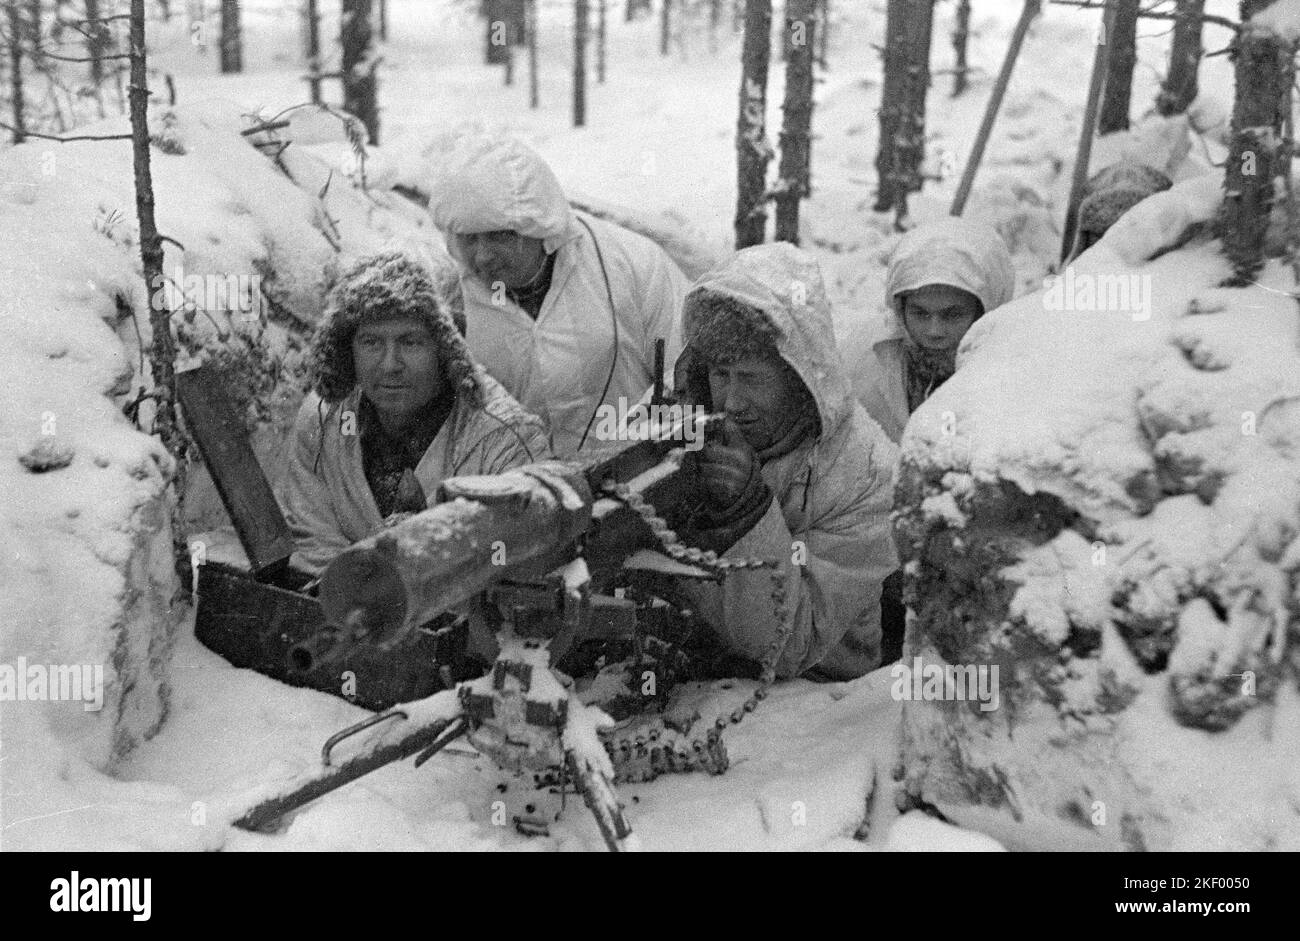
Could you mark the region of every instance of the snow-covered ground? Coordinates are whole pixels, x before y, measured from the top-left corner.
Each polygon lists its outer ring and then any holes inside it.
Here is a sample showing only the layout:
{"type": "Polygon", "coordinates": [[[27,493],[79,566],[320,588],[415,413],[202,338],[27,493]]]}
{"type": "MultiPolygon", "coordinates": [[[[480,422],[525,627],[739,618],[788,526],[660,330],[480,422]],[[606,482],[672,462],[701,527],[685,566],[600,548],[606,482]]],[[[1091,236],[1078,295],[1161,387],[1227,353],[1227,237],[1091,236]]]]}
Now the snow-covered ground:
{"type": "MultiPolygon", "coordinates": [[[[364,714],[334,697],[293,689],[228,665],[194,641],[187,611],[155,654],[166,662],[165,719],[156,735],[110,761],[94,716],[69,703],[0,703],[0,844],[6,848],[449,849],[592,849],[602,845],[589,814],[573,799],[548,838],[525,838],[493,821],[499,800],[513,813],[530,802],[543,814],[552,798],[511,781],[466,749],[450,750],[417,771],[408,763],[386,769],[303,811],[282,836],[253,836],[227,827],[248,796],[316,761],[322,740],[364,714]]],[[[0,527],[0,590],[11,603],[0,616],[0,663],[37,655],[62,662],[109,662],[97,621],[121,609],[123,538],[160,482],[129,475],[152,448],[104,400],[137,354],[129,321],[113,315],[113,292],[134,296],[130,164],[121,144],[35,144],[0,154],[7,176],[0,208],[6,251],[0,260],[2,359],[18,387],[0,406],[0,446],[15,457],[33,446],[45,410],[73,417],[74,472],[84,476],[100,457],[122,474],[90,484],[58,474],[30,475],[8,456],[0,464],[0,484],[8,494],[0,527]]],[[[589,78],[588,127],[574,130],[569,117],[571,4],[542,0],[541,109],[530,111],[522,56],[513,87],[503,87],[501,70],[482,65],[482,27],[465,0],[390,0],[390,34],[381,68],[382,146],[366,167],[372,186],[418,171],[456,129],[475,126],[519,133],[549,159],[567,190],[666,217],[721,253],[731,244],[738,39],[724,28],[712,52],[702,20],[664,60],[653,20],[623,24],[621,5],[610,5],[607,83],[589,78]]],[[[899,708],[883,671],[846,685],[786,684],[726,737],[734,766],[724,777],[673,776],[621,789],[631,824],[649,849],[764,848],[882,849],[987,847],[982,839],[895,812],[890,774],[898,749],[899,708]]],[[[158,168],[160,226],[185,246],[187,268],[219,272],[268,265],[282,281],[279,298],[293,314],[310,321],[313,284],[335,263],[319,230],[317,194],[327,170],[291,146],[284,156],[300,185],[292,187],[252,150],[226,153],[209,140],[242,111],[269,117],[305,99],[297,20],[286,3],[246,2],[246,74],[217,76],[215,47],[195,48],[182,18],[155,34],[153,65],[174,75],[183,117],[177,133],[195,149],[184,169],[158,168]]],[[[1022,289],[1038,286],[1060,248],[1059,228],[1099,14],[1050,6],[1028,39],[966,215],[998,225],[1015,253],[1022,289]]],[[[883,0],[833,0],[834,32],[814,118],[813,195],[803,208],[805,244],[821,258],[841,325],[879,309],[892,220],[868,211],[873,194],[883,0]]],[[[949,76],[937,74],[929,108],[933,181],[911,203],[918,222],[945,214],[1019,5],[975,3],[972,88],[956,103],[948,99],[949,76]]],[[[1180,122],[1158,122],[1096,148],[1094,167],[1127,147],[1163,164],[1178,178],[1202,172],[1223,153],[1219,141],[1231,84],[1225,57],[1206,59],[1192,137],[1180,122]]],[[[339,221],[345,256],[391,238],[419,240],[428,228],[397,200],[366,201],[336,186],[326,210],[339,221]]],[[[1135,118],[1153,101],[1168,42],[1165,30],[1144,22],[1134,87],[1135,118]]],[[[939,6],[932,69],[948,68],[951,4],[939,6]]],[[[729,710],[747,691],[740,682],[705,697],[704,714],[729,710]]],[[[782,69],[773,62],[768,136],[779,130],[782,69]]],[[[334,33],[335,5],[323,2],[326,37],[334,33]]],[[[1226,45],[1225,31],[1210,26],[1207,48],[1226,45]]]]}

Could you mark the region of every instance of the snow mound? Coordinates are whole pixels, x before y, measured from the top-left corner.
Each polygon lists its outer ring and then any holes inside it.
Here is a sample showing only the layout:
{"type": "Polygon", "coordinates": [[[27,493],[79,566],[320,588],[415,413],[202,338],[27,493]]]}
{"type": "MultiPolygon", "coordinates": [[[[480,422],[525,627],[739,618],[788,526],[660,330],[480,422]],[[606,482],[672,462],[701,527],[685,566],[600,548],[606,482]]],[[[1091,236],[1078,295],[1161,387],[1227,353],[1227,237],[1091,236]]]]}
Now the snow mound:
{"type": "MultiPolygon", "coordinates": [[[[150,305],[169,303],[183,360],[212,362],[222,370],[268,470],[274,471],[281,427],[292,419],[302,392],[302,353],[335,272],[354,256],[396,241],[419,245],[425,220],[392,194],[365,193],[336,178],[303,148],[287,148],[275,163],[240,132],[252,122],[233,105],[217,102],[191,108],[157,109],[151,117],[151,159],[159,230],[165,237],[164,283],[146,286],[142,276],[130,145],[127,141],[33,142],[0,152],[0,219],[10,247],[0,259],[0,364],[8,380],[0,390],[0,488],[8,495],[0,511],[0,583],[7,601],[0,629],[0,687],[20,661],[46,672],[73,665],[100,668],[103,709],[89,710],[36,684],[35,674],[15,679],[40,700],[1,689],[6,846],[41,846],[47,815],[71,813],[78,793],[100,807],[137,799],[111,781],[135,749],[159,731],[173,706],[176,690],[169,667],[181,613],[172,561],[170,482],[174,463],[148,429],[153,421],[147,360],[150,305]]],[[[186,498],[191,531],[221,525],[224,515],[196,465],[186,498]]],[[[90,134],[123,134],[127,122],[118,118],[87,129],[90,134]]],[[[140,845],[148,837],[123,836],[120,845],[140,845]]]]}
{"type": "Polygon", "coordinates": [[[1248,289],[1221,289],[1230,266],[1205,235],[1221,197],[1216,178],[1203,176],[1151,197],[1129,212],[1097,245],[1042,288],[981,319],[964,340],[956,375],[916,411],[904,435],[899,530],[916,620],[909,629],[907,655],[1001,666],[1005,709],[994,715],[967,713],[954,703],[919,703],[904,711],[910,789],[963,825],[983,829],[1009,845],[1263,848],[1294,844],[1300,827],[1294,767],[1300,760],[1293,735],[1283,741],[1272,732],[1295,706],[1300,675],[1300,329],[1290,268],[1272,261],[1248,289]],[[1250,782],[1228,779],[1238,761],[1256,768],[1250,782]],[[953,581],[970,587],[954,596],[953,581]]]}

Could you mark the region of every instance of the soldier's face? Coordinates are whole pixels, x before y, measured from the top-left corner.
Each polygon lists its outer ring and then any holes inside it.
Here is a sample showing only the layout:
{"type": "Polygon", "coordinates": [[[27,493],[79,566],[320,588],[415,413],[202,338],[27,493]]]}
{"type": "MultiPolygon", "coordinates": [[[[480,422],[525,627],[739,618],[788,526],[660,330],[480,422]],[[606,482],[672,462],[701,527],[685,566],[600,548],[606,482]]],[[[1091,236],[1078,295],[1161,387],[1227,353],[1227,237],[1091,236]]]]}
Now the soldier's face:
{"type": "Polygon", "coordinates": [[[962,338],[982,311],[979,299],[965,290],[948,285],[936,284],[921,287],[909,293],[905,298],[902,315],[906,329],[916,343],[923,348],[935,352],[955,352],[962,338]]]}
{"type": "Polygon", "coordinates": [[[737,427],[747,442],[758,452],[778,442],[800,417],[799,406],[802,402],[799,378],[777,354],[766,356],[750,356],[726,363],[712,362],[708,363],[708,379],[713,408],[726,414],[737,427]]]}
{"type": "Polygon", "coordinates": [[[443,383],[435,338],[423,323],[413,318],[402,318],[364,324],[357,329],[352,345],[355,372],[359,386],[386,422],[400,425],[411,419],[442,391],[443,383]]]}
{"type": "Polygon", "coordinates": [[[512,291],[527,287],[540,272],[546,258],[543,240],[521,235],[508,229],[481,233],[455,234],[450,237],[452,255],[490,289],[499,282],[512,291]]]}

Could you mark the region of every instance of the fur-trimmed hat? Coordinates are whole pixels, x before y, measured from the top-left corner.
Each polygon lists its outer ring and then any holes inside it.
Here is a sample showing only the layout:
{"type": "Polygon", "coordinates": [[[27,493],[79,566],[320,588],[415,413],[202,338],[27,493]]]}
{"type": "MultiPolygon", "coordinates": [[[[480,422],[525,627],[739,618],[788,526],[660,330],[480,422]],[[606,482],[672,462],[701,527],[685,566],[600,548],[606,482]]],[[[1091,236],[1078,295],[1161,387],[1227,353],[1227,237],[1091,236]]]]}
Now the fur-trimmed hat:
{"type": "Polygon", "coordinates": [[[428,265],[401,251],[387,251],[361,259],[346,270],[330,292],[323,320],[312,342],[311,356],[314,390],[329,404],[344,399],[356,385],[352,340],[362,322],[379,322],[409,317],[425,324],[435,339],[441,369],[451,386],[460,392],[481,398],[473,361],[464,340],[465,324],[464,305],[457,269],[449,259],[428,265]]]}
{"type": "Polygon", "coordinates": [[[686,341],[697,357],[712,362],[731,363],[746,357],[777,354],[780,332],[767,315],[758,309],[731,296],[702,287],[691,290],[684,302],[684,317],[693,327],[686,341]]]}

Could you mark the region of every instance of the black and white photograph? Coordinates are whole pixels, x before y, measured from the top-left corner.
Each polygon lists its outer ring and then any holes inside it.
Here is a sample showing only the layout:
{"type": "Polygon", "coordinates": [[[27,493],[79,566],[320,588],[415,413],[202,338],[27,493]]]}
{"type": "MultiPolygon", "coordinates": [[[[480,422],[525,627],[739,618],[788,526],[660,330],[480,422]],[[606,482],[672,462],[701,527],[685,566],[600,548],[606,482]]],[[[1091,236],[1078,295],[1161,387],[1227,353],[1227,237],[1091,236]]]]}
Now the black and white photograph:
{"type": "Polygon", "coordinates": [[[0,0],[0,852],[70,859],[34,907],[150,920],[149,881],[115,880],[95,856],[221,853],[224,869],[269,852],[1112,853],[1125,863],[1087,890],[1098,911],[1234,915],[1252,910],[1246,854],[1300,851],[1300,202],[1295,165],[1300,0],[0,0]],[[1209,867],[1167,863],[1220,853],[1209,867]]]}

